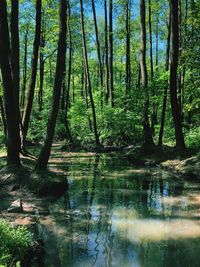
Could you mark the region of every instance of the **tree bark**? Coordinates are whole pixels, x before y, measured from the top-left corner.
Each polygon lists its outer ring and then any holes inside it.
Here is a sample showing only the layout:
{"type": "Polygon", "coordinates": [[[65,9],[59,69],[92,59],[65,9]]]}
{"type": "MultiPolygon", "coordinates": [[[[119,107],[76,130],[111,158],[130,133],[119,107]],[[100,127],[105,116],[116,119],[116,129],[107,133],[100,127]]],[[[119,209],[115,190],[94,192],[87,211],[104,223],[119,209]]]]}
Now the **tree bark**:
{"type": "Polygon", "coordinates": [[[151,0],[149,0],[149,32],[150,48],[150,58],[151,74],[151,80],[153,80],[154,73],[153,58],[153,49],[152,34],[152,22],[151,15],[152,11],[151,6],[151,0]]]}
{"type": "Polygon", "coordinates": [[[170,94],[172,113],[173,118],[174,122],[175,134],[176,142],[176,146],[179,151],[181,151],[185,149],[184,135],[183,136],[182,126],[182,122],[181,115],[178,103],[177,92],[177,70],[178,66],[179,50],[179,27],[178,14],[178,1],[176,1],[170,0],[171,8],[172,30],[172,45],[171,54],[170,75],[170,94]]]}
{"type": "Polygon", "coordinates": [[[40,48],[39,56],[40,66],[40,82],[38,94],[38,101],[39,111],[41,112],[43,108],[43,92],[44,76],[44,66],[45,62],[44,57],[45,39],[45,26],[44,19],[42,19],[42,29],[41,33],[40,48]]]}
{"type": "Polygon", "coordinates": [[[66,35],[67,27],[66,23],[67,17],[67,7],[66,0],[60,0],[60,7],[59,16],[60,24],[59,35],[58,50],[57,54],[56,71],[53,91],[52,106],[49,116],[47,128],[47,132],[43,148],[42,148],[37,162],[36,169],[39,170],[45,169],[47,166],[50,155],[53,140],[55,129],[60,100],[63,77],[65,65],[66,55],[66,35]]]}
{"type": "Polygon", "coordinates": [[[101,100],[100,98],[101,110],[103,107],[103,71],[101,57],[101,52],[99,38],[98,27],[97,23],[96,14],[95,2],[96,1],[92,0],[92,6],[94,22],[95,28],[96,44],[97,51],[98,63],[99,67],[98,65],[99,72],[100,88],[100,96],[101,100]]]}
{"type": "Polygon", "coordinates": [[[20,123],[20,114],[19,101],[20,81],[20,55],[19,36],[19,24],[18,20],[19,14],[19,1],[17,0],[11,0],[11,17],[10,21],[11,45],[11,65],[12,75],[14,87],[14,96],[16,103],[17,115],[18,123],[20,123]]]}
{"type": "MultiPolygon", "coordinates": [[[[162,108],[161,119],[161,123],[160,127],[159,136],[158,145],[161,146],[162,146],[163,142],[163,137],[165,121],[166,108],[167,104],[167,95],[169,86],[168,81],[166,81],[167,85],[165,87],[164,92],[162,108]]],[[[167,26],[168,30],[167,41],[166,56],[166,60],[165,69],[167,73],[169,70],[169,66],[170,48],[171,30],[171,14],[169,14],[169,21],[167,26]]]]}
{"type": "Polygon", "coordinates": [[[131,82],[131,71],[130,54],[130,4],[131,6],[130,0],[126,0],[126,93],[127,95],[130,90],[131,82]]]}
{"type": "Polygon", "coordinates": [[[84,15],[83,2],[84,1],[80,0],[81,17],[82,33],[82,41],[84,56],[85,69],[87,78],[88,85],[88,89],[90,100],[92,111],[93,121],[93,125],[95,138],[95,142],[98,147],[100,145],[98,132],[97,127],[96,113],[95,108],[92,92],[92,88],[90,76],[88,60],[87,50],[85,34],[84,19],[84,15]]]}
{"type": "Polygon", "coordinates": [[[141,43],[140,58],[141,78],[141,82],[142,86],[145,91],[145,97],[143,121],[144,140],[144,144],[148,146],[154,145],[150,126],[149,121],[148,108],[149,110],[149,102],[148,83],[147,65],[146,62],[146,15],[145,0],[140,0],[140,14],[141,34],[141,43]]]}
{"type": "Polygon", "coordinates": [[[5,110],[3,100],[1,96],[0,97],[0,106],[1,118],[3,126],[4,137],[4,141],[6,148],[7,146],[7,125],[6,121],[5,110]]]}
{"type": "Polygon", "coordinates": [[[68,67],[67,84],[66,96],[65,113],[65,122],[66,134],[68,141],[69,139],[70,144],[72,144],[74,143],[72,135],[70,130],[68,116],[69,103],[69,99],[71,83],[72,62],[73,51],[72,50],[72,38],[70,22],[71,14],[70,5],[69,0],[67,0],[67,11],[68,16],[67,23],[68,34],[69,44],[68,42],[69,48],[69,62],[68,67]]]}
{"type": "Polygon", "coordinates": [[[23,79],[21,95],[21,108],[25,107],[24,106],[25,96],[26,89],[27,77],[27,58],[28,42],[28,36],[29,28],[29,24],[27,24],[26,27],[26,29],[24,37],[24,51],[23,68],[23,79]]]}
{"type": "Polygon", "coordinates": [[[23,127],[23,142],[22,146],[25,143],[29,125],[32,108],[34,95],[36,79],[37,71],[38,55],[40,43],[41,25],[41,0],[37,0],[36,3],[36,26],[34,42],[33,47],[33,53],[31,63],[31,74],[30,81],[25,101],[25,106],[24,110],[22,123],[23,127]]]}
{"type": "Polygon", "coordinates": [[[113,72],[113,0],[109,0],[109,45],[110,51],[109,66],[110,74],[109,72],[110,80],[110,99],[111,107],[114,107],[114,89],[113,72]]]}
{"type": "Polygon", "coordinates": [[[5,109],[7,128],[7,164],[13,164],[19,167],[20,163],[20,159],[19,155],[21,142],[20,141],[20,136],[19,123],[16,102],[17,104],[16,98],[16,94],[12,77],[11,66],[9,59],[10,45],[8,25],[7,14],[7,8],[6,1],[2,0],[0,6],[0,64],[3,83],[4,95],[4,99],[5,109]]]}
{"type": "Polygon", "coordinates": [[[109,56],[108,39],[108,27],[107,10],[107,0],[104,0],[104,7],[105,23],[105,60],[106,76],[106,102],[108,105],[109,93],[109,56]]]}

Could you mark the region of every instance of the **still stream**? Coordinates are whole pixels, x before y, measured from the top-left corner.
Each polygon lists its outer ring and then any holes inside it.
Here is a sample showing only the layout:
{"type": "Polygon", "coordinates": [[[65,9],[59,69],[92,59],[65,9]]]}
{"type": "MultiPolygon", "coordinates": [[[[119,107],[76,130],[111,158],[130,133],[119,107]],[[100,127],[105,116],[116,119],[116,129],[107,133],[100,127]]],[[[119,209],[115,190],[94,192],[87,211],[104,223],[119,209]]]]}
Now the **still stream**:
{"type": "Polygon", "coordinates": [[[175,177],[169,173],[158,169],[131,166],[125,158],[118,156],[83,154],[66,155],[60,166],[66,171],[69,184],[69,191],[57,201],[50,205],[51,216],[41,220],[41,234],[45,242],[45,266],[66,267],[108,267],[112,266],[121,267],[193,267],[200,267],[200,184],[175,177]]]}

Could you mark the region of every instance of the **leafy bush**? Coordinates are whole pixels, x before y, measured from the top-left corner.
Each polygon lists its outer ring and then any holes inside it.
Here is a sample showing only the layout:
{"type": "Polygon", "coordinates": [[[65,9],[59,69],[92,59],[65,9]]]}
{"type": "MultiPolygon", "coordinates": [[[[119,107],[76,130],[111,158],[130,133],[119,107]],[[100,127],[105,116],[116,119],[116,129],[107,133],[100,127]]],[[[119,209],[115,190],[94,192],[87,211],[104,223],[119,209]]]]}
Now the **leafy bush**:
{"type": "Polygon", "coordinates": [[[200,151],[200,127],[199,127],[191,129],[186,135],[185,138],[186,143],[189,148],[194,149],[198,151],[200,151]]]}
{"type": "MultiPolygon", "coordinates": [[[[12,266],[14,262],[15,263],[21,261],[25,255],[27,251],[33,244],[33,237],[31,233],[24,227],[19,226],[21,227],[14,228],[7,222],[4,220],[0,220],[0,265],[7,266],[12,266]]],[[[19,267],[19,262],[18,265],[19,267]]]]}

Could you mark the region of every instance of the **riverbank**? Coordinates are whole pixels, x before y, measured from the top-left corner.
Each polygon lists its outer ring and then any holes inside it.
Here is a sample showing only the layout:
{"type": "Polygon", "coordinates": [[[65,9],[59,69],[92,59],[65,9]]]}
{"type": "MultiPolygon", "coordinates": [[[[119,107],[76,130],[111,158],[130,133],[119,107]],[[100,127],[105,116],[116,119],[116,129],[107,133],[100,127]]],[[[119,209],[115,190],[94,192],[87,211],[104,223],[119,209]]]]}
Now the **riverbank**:
{"type": "Polygon", "coordinates": [[[125,153],[128,159],[131,164],[148,166],[152,166],[152,167],[156,166],[164,169],[174,173],[178,175],[182,176],[187,179],[196,179],[200,180],[200,160],[198,155],[194,153],[194,151],[187,150],[181,155],[177,153],[175,148],[166,146],[162,147],[146,148],[140,146],[136,147],[130,147],[126,149],[125,153]]]}

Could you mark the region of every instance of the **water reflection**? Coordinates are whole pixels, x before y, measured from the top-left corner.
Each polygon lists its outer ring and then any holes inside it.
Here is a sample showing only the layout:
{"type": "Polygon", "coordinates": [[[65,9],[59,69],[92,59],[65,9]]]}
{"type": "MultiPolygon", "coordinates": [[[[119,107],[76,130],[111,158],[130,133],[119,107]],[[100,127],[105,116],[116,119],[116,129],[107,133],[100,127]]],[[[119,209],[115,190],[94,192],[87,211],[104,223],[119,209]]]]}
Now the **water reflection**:
{"type": "Polygon", "coordinates": [[[200,205],[199,184],[186,182],[180,179],[171,177],[168,173],[152,169],[145,169],[131,168],[125,159],[110,157],[103,155],[88,155],[88,157],[66,157],[66,164],[71,182],[70,190],[58,201],[50,206],[51,215],[50,221],[45,218],[41,221],[46,232],[45,246],[48,253],[45,260],[45,266],[70,267],[108,266],[141,267],[173,266],[188,267],[199,266],[200,258],[200,222],[199,218],[200,205]]]}

